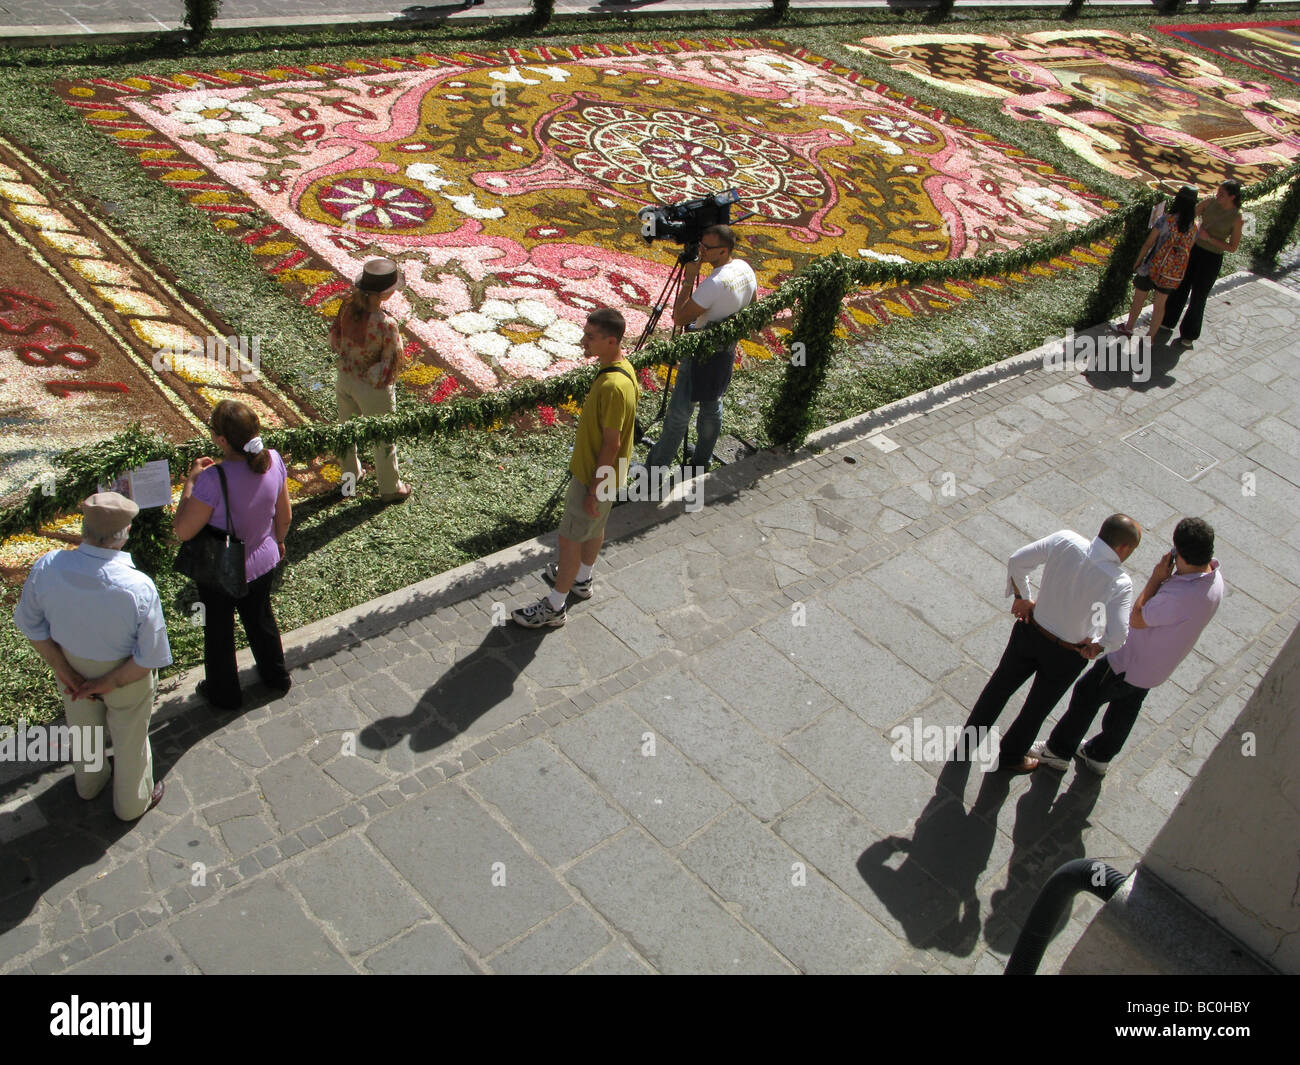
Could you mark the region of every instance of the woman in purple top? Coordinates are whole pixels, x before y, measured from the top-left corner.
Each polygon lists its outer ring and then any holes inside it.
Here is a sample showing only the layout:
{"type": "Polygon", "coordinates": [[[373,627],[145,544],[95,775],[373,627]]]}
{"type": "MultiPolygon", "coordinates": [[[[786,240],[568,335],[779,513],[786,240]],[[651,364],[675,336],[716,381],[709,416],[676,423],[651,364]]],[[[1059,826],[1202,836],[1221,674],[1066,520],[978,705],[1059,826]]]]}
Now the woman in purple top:
{"type": "Polygon", "coordinates": [[[245,543],[246,595],[235,600],[218,587],[199,583],[199,597],[204,606],[205,679],[198,687],[199,694],[218,710],[236,710],[243,704],[237,674],[233,614],[238,611],[263,684],[278,693],[287,693],[291,682],[285,664],[280,634],[269,602],[275,568],[284,556],[284,542],[291,520],[286,468],[280,454],[262,446],[258,416],[247,405],[227,399],[217,404],[211,418],[212,438],[223,454],[220,463],[203,456],[191,465],[174,522],[175,533],[182,542],[199,534],[207,524],[224,531],[228,520],[217,466],[225,473],[234,534],[245,543]]]}

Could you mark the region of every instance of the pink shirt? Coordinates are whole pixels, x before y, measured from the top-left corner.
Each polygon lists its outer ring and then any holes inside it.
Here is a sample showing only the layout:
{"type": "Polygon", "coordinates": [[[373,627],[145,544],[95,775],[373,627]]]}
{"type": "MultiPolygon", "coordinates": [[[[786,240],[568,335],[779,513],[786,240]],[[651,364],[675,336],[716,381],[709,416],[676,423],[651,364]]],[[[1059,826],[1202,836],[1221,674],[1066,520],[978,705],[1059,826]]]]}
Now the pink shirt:
{"type": "MultiPolygon", "coordinates": [[[[245,461],[228,461],[220,464],[225,473],[236,535],[245,543],[245,578],[250,582],[274,569],[280,558],[278,545],[274,537],[274,519],[276,503],[287,478],[287,471],[281,456],[273,449],[268,449],[272,464],[265,474],[255,474],[245,461]]],[[[220,478],[214,466],[200,472],[194,483],[193,497],[214,508],[208,524],[224,531],[227,527],[220,478]]]]}
{"type": "Polygon", "coordinates": [[[1210,572],[1175,575],[1164,582],[1156,593],[1142,608],[1142,616],[1148,627],[1131,629],[1123,647],[1108,657],[1111,670],[1117,674],[1123,673],[1125,682],[1148,690],[1164,682],[1192,649],[1202,631],[1217,611],[1223,595],[1224,584],[1216,558],[1210,572]]]}

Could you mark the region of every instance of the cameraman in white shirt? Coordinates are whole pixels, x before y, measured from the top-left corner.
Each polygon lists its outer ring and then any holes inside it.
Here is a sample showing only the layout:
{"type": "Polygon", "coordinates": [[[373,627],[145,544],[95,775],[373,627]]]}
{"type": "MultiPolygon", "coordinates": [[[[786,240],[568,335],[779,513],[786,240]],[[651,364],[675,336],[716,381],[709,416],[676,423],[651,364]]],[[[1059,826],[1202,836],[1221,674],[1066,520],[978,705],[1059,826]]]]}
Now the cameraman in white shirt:
{"type": "MultiPolygon", "coordinates": [[[[679,364],[661,435],[648,455],[646,465],[661,475],[664,467],[674,467],[689,424],[692,407],[698,403],[697,436],[692,465],[702,472],[707,470],[722,426],[722,397],[729,386],[734,365],[736,347],[734,343],[697,360],[687,358],[679,364]]],[[[757,291],[755,272],[747,263],[734,257],[736,238],[730,226],[720,224],[706,228],[700,237],[698,259],[684,266],[682,282],[673,313],[674,325],[697,330],[724,319],[749,305],[757,291]],[[710,276],[696,284],[702,264],[712,267],[710,276]]]]}

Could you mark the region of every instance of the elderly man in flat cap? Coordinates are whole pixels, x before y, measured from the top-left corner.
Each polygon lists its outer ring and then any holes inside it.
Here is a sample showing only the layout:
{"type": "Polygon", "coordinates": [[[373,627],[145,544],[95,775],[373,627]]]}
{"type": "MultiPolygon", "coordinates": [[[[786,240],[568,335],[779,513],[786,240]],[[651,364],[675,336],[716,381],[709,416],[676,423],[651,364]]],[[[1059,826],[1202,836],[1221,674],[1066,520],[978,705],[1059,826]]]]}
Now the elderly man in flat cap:
{"type": "Polygon", "coordinates": [[[151,578],[135,569],[130,555],[122,550],[139,507],[121,494],[109,492],[92,495],[83,502],[82,542],[76,550],[54,550],[41,557],[31,569],[15,612],[15,623],[51,667],[62,690],[68,724],[75,727],[108,728],[115,758],[112,768],[104,759],[96,772],[86,762],[75,766],[76,789],[82,799],[94,799],[112,779],[115,815],[126,822],[137,819],[161,800],[165,785],[154,782],[148,729],[156,688],[156,670],[172,662],[159,594],[151,578]]]}

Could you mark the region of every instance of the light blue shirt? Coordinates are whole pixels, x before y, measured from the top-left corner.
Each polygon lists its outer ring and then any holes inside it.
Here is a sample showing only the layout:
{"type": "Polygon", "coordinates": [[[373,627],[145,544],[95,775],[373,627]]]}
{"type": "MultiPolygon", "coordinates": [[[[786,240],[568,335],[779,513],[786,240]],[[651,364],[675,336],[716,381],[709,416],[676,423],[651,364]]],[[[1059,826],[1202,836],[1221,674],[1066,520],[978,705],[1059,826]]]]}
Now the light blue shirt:
{"type": "Polygon", "coordinates": [[[159,593],[151,579],[136,569],[129,553],[82,544],[76,550],[55,550],[44,555],[32,566],[14,616],[18,629],[31,640],[51,639],[68,653],[99,662],[118,662],[130,656],[140,667],[156,669],[172,663],[159,593]]]}

